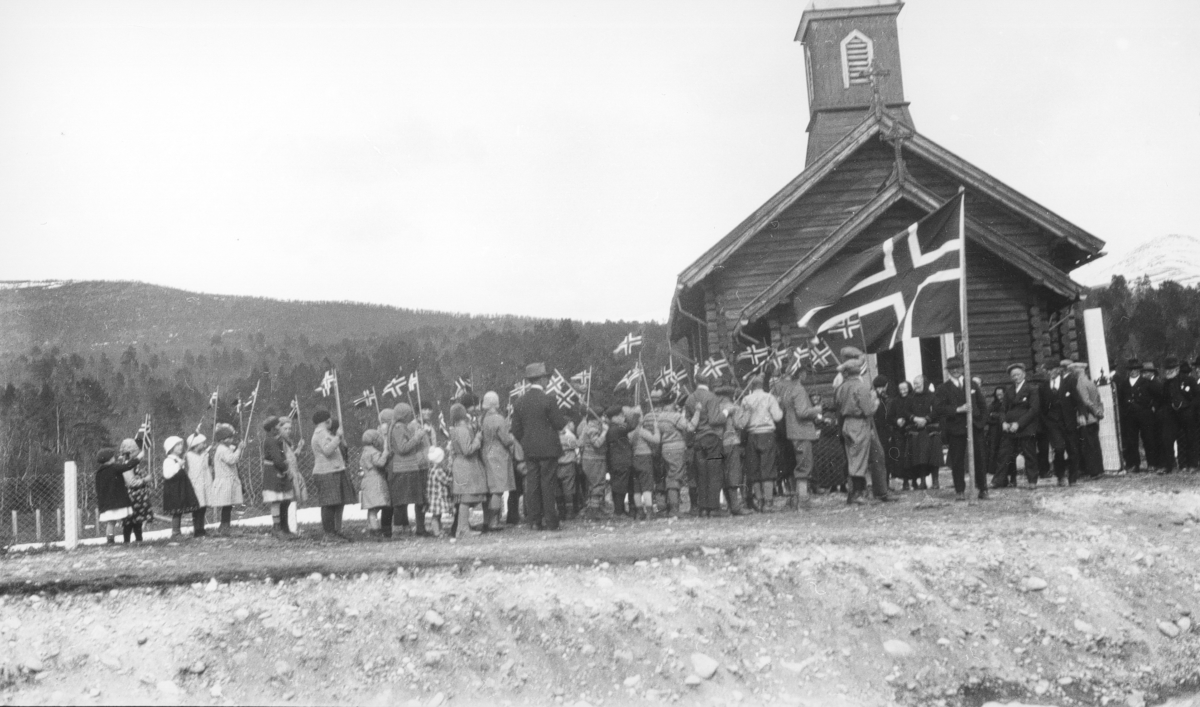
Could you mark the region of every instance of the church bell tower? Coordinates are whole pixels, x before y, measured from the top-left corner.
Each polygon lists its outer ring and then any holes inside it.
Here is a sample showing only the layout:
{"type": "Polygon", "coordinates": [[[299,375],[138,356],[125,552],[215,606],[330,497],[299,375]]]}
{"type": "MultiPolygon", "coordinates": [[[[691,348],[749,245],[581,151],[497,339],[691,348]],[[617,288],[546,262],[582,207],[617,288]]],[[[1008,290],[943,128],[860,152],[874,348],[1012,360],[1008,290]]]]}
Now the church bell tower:
{"type": "Polygon", "coordinates": [[[903,93],[897,25],[897,17],[904,4],[899,0],[812,0],[802,17],[795,39],[803,44],[810,115],[806,164],[812,164],[817,158],[862,121],[878,101],[888,113],[911,127],[912,121],[903,93]]]}

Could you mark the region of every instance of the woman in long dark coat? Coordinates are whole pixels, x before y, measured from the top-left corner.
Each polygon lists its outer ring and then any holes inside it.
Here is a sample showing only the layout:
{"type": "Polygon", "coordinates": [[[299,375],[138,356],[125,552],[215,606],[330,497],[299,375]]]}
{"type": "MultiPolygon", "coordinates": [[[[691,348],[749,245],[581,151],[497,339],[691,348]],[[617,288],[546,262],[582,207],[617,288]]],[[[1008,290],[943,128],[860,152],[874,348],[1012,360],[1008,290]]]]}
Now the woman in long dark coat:
{"type": "Polygon", "coordinates": [[[913,379],[913,392],[910,397],[907,412],[907,440],[906,467],[911,478],[918,479],[919,488],[926,489],[925,476],[932,476],[931,489],[940,489],[938,473],[944,461],[939,423],[934,411],[935,397],[931,386],[927,387],[924,376],[918,376],[913,379]]]}
{"type": "Polygon", "coordinates": [[[912,387],[908,381],[900,380],[897,385],[897,396],[888,401],[887,408],[888,423],[891,433],[891,444],[885,448],[889,469],[895,469],[894,475],[903,480],[902,490],[907,491],[915,485],[916,479],[910,475],[906,457],[908,445],[907,441],[908,411],[911,403],[912,387]]]}

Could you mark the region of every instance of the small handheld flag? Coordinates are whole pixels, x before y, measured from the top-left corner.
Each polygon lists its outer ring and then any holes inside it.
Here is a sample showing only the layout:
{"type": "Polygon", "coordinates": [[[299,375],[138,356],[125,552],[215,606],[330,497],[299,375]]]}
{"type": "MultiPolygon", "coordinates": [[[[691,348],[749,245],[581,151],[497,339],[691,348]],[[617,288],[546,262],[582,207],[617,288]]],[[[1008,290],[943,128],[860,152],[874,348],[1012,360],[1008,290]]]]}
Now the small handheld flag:
{"type": "Polygon", "coordinates": [[[836,356],[832,350],[826,342],[822,340],[819,344],[812,349],[811,354],[813,359],[814,365],[825,366],[836,361],[836,356]]]}
{"type": "Polygon", "coordinates": [[[258,387],[256,386],[255,390],[251,393],[248,399],[244,402],[240,403],[241,407],[241,410],[245,410],[252,409],[256,402],[258,387]]]}
{"type": "Polygon", "coordinates": [[[217,405],[219,400],[218,392],[214,391],[210,397],[208,404],[208,406],[210,409],[217,405]]]}
{"type": "Polygon", "coordinates": [[[862,331],[862,325],[860,317],[858,313],[851,313],[851,314],[831,327],[828,331],[832,334],[836,334],[841,337],[848,339],[853,337],[855,333],[862,331]]]}
{"type": "Polygon", "coordinates": [[[629,333],[622,341],[614,351],[614,355],[627,355],[631,354],[634,348],[642,346],[643,340],[642,335],[636,335],[629,333]]]}
{"type": "Polygon", "coordinates": [[[509,398],[516,398],[525,394],[531,386],[527,381],[522,380],[516,384],[509,394],[509,398]]]}
{"type": "Polygon", "coordinates": [[[640,366],[635,365],[630,371],[626,373],[624,377],[620,380],[615,389],[619,390],[623,388],[631,388],[635,383],[644,374],[640,366]]]}
{"type": "Polygon", "coordinates": [[[361,396],[352,400],[352,405],[355,407],[371,407],[377,405],[377,400],[375,394],[372,390],[364,390],[361,396]]]}
{"type": "Polygon", "coordinates": [[[723,355],[720,357],[709,357],[705,362],[701,372],[702,376],[708,378],[719,378],[723,372],[731,370],[730,364],[723,355]]]}
{"type": "Polygon", "coordinates": [[[383,393],[386,396],[390,396],[395,398],[399,398],[402,392],[407,389],[407,378],[401,375],[392,379],[385,385],[383,393]]]}
{"type": "Polygon", "coordinates": [[[331,370],[325,373],[319,385],[315,390],[324,397],[328,397],[336,384],[336,373],[331,370]]]}
{"type": "Polygon", "coordinates": [[[458,377],[455,381],[455,389],[454,398],[459,398],[469,392],[472,392],[472,385],[469,377],[458,377]]]}
{"type": "Polygon", "coordinates": [[[761,365],[770,355],[771,349],[765,346],[751,346],[751,347],[739,353],[736,360],[748,360],[756,367],[761,365]]]}
{"type": "Polygon", "coordinates": [[[591,382],[592,372],[590,368],[575,374],[571,377],[571,381],[576,384],[585,389],[585,390],[591,387],[591,382]]]}
{"type": "Polygon", "coordinates": [[[288,415],[290,419],[298,420],[300,412],[299,407],[298,401],[298,397],[294,397],[290,405],[290,409],[288,415]]]}

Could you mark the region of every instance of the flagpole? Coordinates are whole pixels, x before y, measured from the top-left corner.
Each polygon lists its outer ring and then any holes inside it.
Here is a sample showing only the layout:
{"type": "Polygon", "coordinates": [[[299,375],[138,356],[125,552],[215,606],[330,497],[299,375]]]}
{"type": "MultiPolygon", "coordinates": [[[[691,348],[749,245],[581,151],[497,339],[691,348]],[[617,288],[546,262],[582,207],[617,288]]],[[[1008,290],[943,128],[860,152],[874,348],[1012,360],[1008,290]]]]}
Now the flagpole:
{"type": "Polygon", "coordinates": [[[298,394],[294,394],[294,399],[296,414],[297,440],[304,441],[301,424],[301,413],[298,400],[298,394]]]}
{"type": "Polygon", "coordinates": [[[252,404],[250,414],[243,429],[243,437],[242,444],[244,445],[248,437],[249,430],[249,426],[253,419],[253,416],[257,401],[257,395],[261,381],[258,381],[252,395],[252,404]]]}
{"type": "MultiPolygon", "coordinates": [[[[967,404],[967,470],[974,485],[976,477],[976,465],[974,441],[974,396],[970,357],[967,296],[967,274],[965,224],[965,188],[960,186],[958,195],[960,199],[959,215],[960,263],[960,285],[959,289],[961,333],[963,346],[964,382],[967,404]]],[[[985,490],[976,488],[977,492],[985,490]]]]}
{"type": "Polygon", "coordinates": [[[219,406],[219,384],[215,392],[216,396],[213,407],[213,438],[215,441],[215,433],[216,427],[218,423],[217,421],[219,406]]]}
{"type": "MultiPolygon", "coordinates": [[[[420,417],[420,412],[422,403],[421,396],[421,389],[419,375],[415,370],[413,376],[415,376],[417,380],[417,406],[416,416],[418,420],[420,417]]],[[[410,377],[410,386],[411,384],[412,377],[410,377]]]]}
{"type": "Polygon", "coordinates": [[[342,415],[342,408],[340,398],[340,384],[336,372],[336,368],[334,368],[334,381],[333,379],[335,398],[335,402],[337,410],[338,419],[340,426],[343,422],[342,415]]]}
{"type": "Polygon", "coordinates": [[[372,391],[372,398],[375,404],[377,412],[377,417],[381,414],[381,410],[378,401],[378,397],[376,393],[375,386],[372,386],[371,393],[372,391]]]}

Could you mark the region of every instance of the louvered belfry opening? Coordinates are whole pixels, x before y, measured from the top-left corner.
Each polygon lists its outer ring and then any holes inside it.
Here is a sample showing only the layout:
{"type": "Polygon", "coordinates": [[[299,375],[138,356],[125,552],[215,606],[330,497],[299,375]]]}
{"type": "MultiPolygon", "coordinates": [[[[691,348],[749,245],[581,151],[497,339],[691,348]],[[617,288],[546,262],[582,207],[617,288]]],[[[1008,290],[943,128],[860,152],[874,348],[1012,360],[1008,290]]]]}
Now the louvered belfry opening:
{"type": "Polygon", "coordinates": [[[847,39],[845,47],[845,55],[846,73],[849,85],[864,84],[869,82],[868,72],[870,68],[871,59],[870,44],[861,35],[854,33],[847,39]]]}

